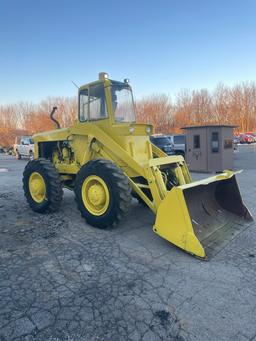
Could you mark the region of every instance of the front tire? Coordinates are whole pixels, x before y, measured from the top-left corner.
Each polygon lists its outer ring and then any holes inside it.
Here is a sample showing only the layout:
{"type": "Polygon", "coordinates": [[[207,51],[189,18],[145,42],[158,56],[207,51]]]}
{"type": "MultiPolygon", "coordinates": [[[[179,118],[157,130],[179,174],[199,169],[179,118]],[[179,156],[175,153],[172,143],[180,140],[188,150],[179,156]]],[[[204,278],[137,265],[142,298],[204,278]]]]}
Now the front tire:
{"type": "Polygon", "coordinates": [[[46,212],[53,212],[59,209],[63,194],[62,186],[59,175],[57,171],[49,160],[41,158],[35,160],[29,161],[26,166],[23,173],[23,187],[25,196],[29,205],[33,211],[41,213],[46,212]]]}
{"type": "Polygon", "coordinates": [[[131,202],[131,188],[127,178],[120,168],[114,165],[111,161],[103,159],[98,159],[90,161],[82,167],[76,177],[74,189],[78,208],[87,223],[95,227],[102,228],[106,228],[120,221],[129,210],[131,202]]]}

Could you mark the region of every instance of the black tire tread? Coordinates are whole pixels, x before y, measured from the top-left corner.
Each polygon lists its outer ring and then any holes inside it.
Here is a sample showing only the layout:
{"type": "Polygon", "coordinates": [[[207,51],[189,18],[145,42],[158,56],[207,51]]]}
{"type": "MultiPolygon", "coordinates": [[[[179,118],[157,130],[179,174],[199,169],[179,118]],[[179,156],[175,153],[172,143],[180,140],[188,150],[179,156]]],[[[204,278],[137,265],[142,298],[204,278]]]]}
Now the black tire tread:
{"type": "Polygon", "coordinates": [[[45,212],[54,212],[58,210],[63,196],[63,191],[61,182],[59,174],[53,165],[50,161],[43,158],[39,158],[34,160],[29,161],[26,166],[23,173],[23,187],[26,199],[31,208],[35,211],[40,213],[45,212]],[[48,195],[49,197],[46,204],[41,207],[39,205],[37,208],[28,190],[26,181],[27,177],[31,171],[36,171],[37,168],[42,171],[44,175],[48,180],[48,195]]]}
{"type": "Polygon", "coordinates": [[[91,160],[84,165],[79,172],[76,177],[75,184],[75,194],[76,198],[77,206],[82,215],[90,225],[100,228],[106,228],[111,226],[121,221],[128,212],[130,207],[132,198],[131,193],[131,188],[127,177],[119,167],[109,160],[105,159],[95,159],[91,160]],[[81,181],[84,180],[83,175],[83,169],[86,169],[93,172],[98,169],[105,169],[105,172],[110,174],[116,180],[115,183],[117,190],[117,196],[118,194],[117,202],[114,213],[110,220],[106,222],[102,222],[100,225],[92,219],[88,219],[88,215],[84,213],[84,208],[83,204],[79,198],[80,196],[80,191],[81,181]]]}

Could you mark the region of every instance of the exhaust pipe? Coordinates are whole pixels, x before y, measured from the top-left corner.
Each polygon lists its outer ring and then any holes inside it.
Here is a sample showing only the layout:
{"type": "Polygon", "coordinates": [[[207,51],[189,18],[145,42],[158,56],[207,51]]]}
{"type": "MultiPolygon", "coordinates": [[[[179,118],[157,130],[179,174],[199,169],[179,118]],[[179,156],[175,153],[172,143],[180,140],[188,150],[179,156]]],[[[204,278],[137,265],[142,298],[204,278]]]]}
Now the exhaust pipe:
{"type": "Polygon", "coordinates": [[[60,129],[61,128],[59,122],[52,116],[54,115],[56,110],[57,110],[57,107],[55,107],[57,106],[53,107],[52,112],[51,110],[50,118],[55,124],[57,129],[60,129]]]}

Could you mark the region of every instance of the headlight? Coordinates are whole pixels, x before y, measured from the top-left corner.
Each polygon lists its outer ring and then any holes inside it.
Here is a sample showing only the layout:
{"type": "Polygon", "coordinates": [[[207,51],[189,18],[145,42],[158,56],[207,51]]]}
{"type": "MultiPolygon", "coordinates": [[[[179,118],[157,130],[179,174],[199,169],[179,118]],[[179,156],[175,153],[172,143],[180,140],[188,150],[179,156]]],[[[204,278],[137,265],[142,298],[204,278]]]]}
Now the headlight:
{"type": "Polygon", "coordinates": [[[149,126],[146,127],[146,131],[149,135],[151,131],[151,127],[149,126]]]}
{"type": "Polygon", "coordinates": [[[105,72],[100,72],[99,74],[99,78],[100,80],[104,80],[109,78],[108,74],[105,72]]]}

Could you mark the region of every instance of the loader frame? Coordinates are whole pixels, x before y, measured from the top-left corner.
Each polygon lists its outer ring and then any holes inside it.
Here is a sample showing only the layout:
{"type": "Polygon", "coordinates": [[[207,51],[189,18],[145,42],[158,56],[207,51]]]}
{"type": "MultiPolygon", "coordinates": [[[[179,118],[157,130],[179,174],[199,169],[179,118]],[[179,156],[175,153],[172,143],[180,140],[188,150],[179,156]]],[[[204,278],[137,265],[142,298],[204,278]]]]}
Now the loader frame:
{"type": "MultiPolygon", "coordinates": [[[[72,143],[76,136],[88,136],[88,144],[86,150],[83,150],[83,146],[80,146],[82,158],[73,162],[68,164],[63,162],[54,164],[60,174],[64,184],[66,180],[70,179],[70,175],[75,175],[80,170],[81,166],[85,164],[90,160],[94,158],[100,158],[108,159],[119,165],[121,160],[123,165],[121,167],[128,178],[132,188],[150,208],[155,214],[160,204],[167,194],[167,190],[158,166],[165,165],[175,165],[175,173],[180,185],[188,184],[192,181],[186,164],[182,156],[168,156],[148,140],[148,147],[150,151],[155,157],[148,160],[148,162],[141,164],[135,161],[133,157],[101,129],[97,125],[88,123],[84,124],[80,123],[76,126],[64,131],[59,130],[55,131],[56,136],[54,138],[54,132],[51,132],[51,141],[67,140],[72,143]],[[148,185],[137,183],[133,178],[140,176],[147,180],[148,185]],[[153,198],[152,202],[144,193],[141,188],[149,188],[153,198]],[[111,148],[106,147],[111,145],[111,148]]],[[[40,152],[40,144],[48,143],[50,137],[46,136],[43,141],[41,137],[39,142],[35,143],[35,158],[44,156],[40,152]]],[[[33,138],[37,142],[37,137],[33,138]]],[[[135,141],[136,144],[136,136],[135,141]]]]}
{"type": "MultiPolygon", "coordinates": [[[[252,217],[242,201],[237,184],[233,178],[235,173],[231,171],[225,171],[208,179],[196,182],[192,181],[186,162],[182,156],[168,156],[161,150],[150,142],[149,136],[153,133],[152,125],[133,122],[120,123],[116,121],[113,107],[111,89],[112,80],[103,79],[80,87],[79,92],[88,89],[89,94],[92,86],[99,85],[104,86],[104,93],[108,116],[99,120],[94,121],[90,120],[90,112],[88,108],[88,122],[77,121],[71,128],[59,129],[34,135],[35,149],[34,153],[35,159],[41,158],[49,159],[57,170],[63,185],[72,190],[74,187],[75,179],[82,167],[92,160],[97,159],[104,159],[109,160],[122,170],[126,176],[133,191],[156,215],[156,220],[153,231],[188,252],[202,258],[206,258],[206,253],[194,231],[195,224],[202,225],[195,221],[188,210],[185,193],[198,186],[204,190],[208,185],[219,187],[219,183],[226,181],[226,188],[230,188],[238,193],[237,197],[240,207],[238,211],[242,219],[250,220],[252,217]],[[167,182],[163,171],[166,167],[170,169],[177,181],[172,187],[167,189],[167,182]],[[141,177],[143,181],[137,181],[141,177]]],[[[214,208],[216,213],[222,209],[218,204],[208,205],[211,212],[204,208],[203,203],[197,202],[205,212],[214,217],[214,208]]]]}

